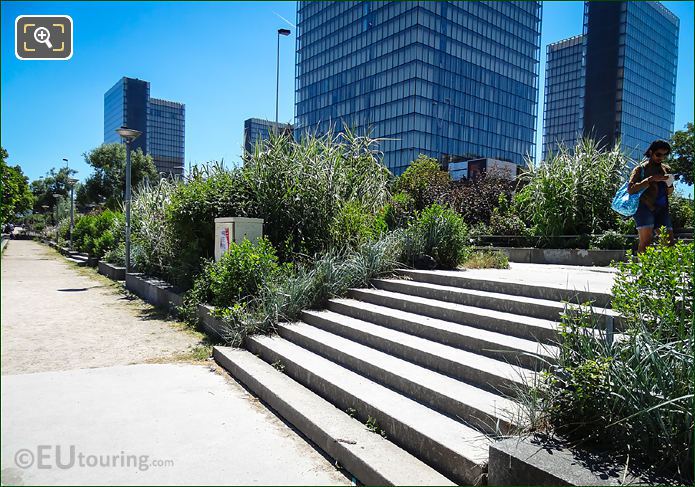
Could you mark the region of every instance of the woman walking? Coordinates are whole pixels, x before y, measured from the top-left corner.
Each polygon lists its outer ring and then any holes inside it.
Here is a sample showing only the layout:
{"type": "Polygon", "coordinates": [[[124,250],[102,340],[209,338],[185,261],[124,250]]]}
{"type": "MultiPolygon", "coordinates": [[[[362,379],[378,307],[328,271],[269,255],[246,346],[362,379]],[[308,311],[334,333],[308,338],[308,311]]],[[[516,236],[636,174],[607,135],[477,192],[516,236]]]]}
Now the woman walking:
{"type": "Polygon", "coordinates": [[[630,176],[628,187],[628,193],[633,194],[645,189],[641,196],[637,211],[634,215],[639,238],[638,253],[644,252],[647,246],[652,243],[654,229],[658,232],[661,227],[667,227],[669,242],[673,246],[673,228],[669,212],[668,199],[674,189],[674,177],[669,174],[670,168],[663,162],[671,151],[670,145],[665,140],[655,140],[644,154],[646,159],[634,168],[630,176]]]}

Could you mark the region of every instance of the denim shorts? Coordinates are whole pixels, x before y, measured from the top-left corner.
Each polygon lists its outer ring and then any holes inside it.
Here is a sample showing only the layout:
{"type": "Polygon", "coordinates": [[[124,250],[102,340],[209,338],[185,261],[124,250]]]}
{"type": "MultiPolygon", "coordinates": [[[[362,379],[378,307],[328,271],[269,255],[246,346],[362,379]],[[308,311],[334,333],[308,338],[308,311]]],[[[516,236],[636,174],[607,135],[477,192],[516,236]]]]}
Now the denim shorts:
{"type": "Polygon", "coordinates": [[[670,230],[673,229],[668,206],[660,207],[656,207],[654,211],[650,210],[644,203],[640,203],[636,212],[633,217],[634,217],[637,229],[646,228],[660,228],[663,226],[670,230]]]}

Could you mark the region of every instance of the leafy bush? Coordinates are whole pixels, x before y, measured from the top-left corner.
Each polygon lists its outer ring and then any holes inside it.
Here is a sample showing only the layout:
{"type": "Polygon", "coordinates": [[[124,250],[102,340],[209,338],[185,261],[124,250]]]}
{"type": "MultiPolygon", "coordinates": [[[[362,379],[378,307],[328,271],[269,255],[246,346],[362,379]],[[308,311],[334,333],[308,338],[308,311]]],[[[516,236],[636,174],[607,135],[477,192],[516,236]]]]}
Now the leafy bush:
{"type": "Polygon", "coordinates": [[[383,219],[379,219],[365,208],[358,201],[352,201],[345,204],[340,208],[330,228],[331,242],[332,247],[336,248],[347,247],[352,249],[356,248],[361,244],[370,240],[376,240],[380,235],[386,231],[386,225],[383,219]]]}
{"type": "Polygon", "coordinates": [[[694,245],[677,242],[675,246],[667,246],[665,231],[659,245],[648,247],[645,252],[638,254],[635,261],[618,263],[618,273],[614,281],[612,307],[632,322],[642,321],[657,336],[666,339],[689,336],[692,331],[693,309],[693,280],[692,273],[695,262],[694,245]]]}
{"type": "Polygon", "coordinates": [[[397,180],[395,186],[395,191],[408,194],[412,198],[416,210],[420,211],[436,202],[440,201],[441,197],[448,192],[451,181],[450,177],[447,171],[443,171],[436,159],[431,158],[421,154],[406,170],[397,180]]]}
{"type": "Polygon", "coordinates": [[[618,187],[625,178],[622,172],[633,164],[621,151],[618,143],[609,151],[601,150],[596,142],[586,138],[578,142],[572,150],[561,146],[558,152],[550,155],[547,160],[535,165],[529,159],[527,169],[520,177],[526,185],[515,195],[515,203],[519,213],[533,228],[536,235],[546,237],[561,235],[591,234],[613,228],[615,221],[611,207],[612,199],[618,187]]]}
{"type": "Polygon", "coordinates": [[[171,247],[176,250],[174,259],[169,262],[169,274],[176,276],[178,284],[187,287],[201,268],[201,261],[214,257],[214,219],[220,217],[244,217],[253,212],[253,197],[248,192],[241,173],[239,169],[226,170],[221,164],[214,163],[195,170],[184,184],[177,184],[173,186],[165,213],[168,236],[172,239],[171,247]]]}
{"type": "Polygon", "coordinates": [[[627,248],[627,239],[620,233],[609,229],[602,234],[591,237],[590,246],[591,249],[611,250],[621,250],[627,248]]]}
{"type": "Polygon", "coordinates": [[[283,135],[273,136],[263,144],[257,144],[254,151],[245,162],[242,172],[248,194],[252,194],[255,202],[255,214],[249,215],[264,218],[266,234],[283,261],[290,260],[297,254],[313,255],[325,251],[331,244],[330,228],[343,205],[352,202],[358,203],[368,212],[375,213],[385,204],[389,196],[388,186],[390,173],[379,161],[379,156],[374,147],[377,141],[368,137],[357,136],[348,129],[336,135],[330,132],[323,136],[306,135],[299,141],[283,135]]]}
{"type": "Polygon", "coordinates": [[[688,228],[692,228],[694,223],[693,221],[695,209],[694,204],[694,200],[691,198],[685,198],[673,193],[669,200],[669,211],[674,229],[688,228]]]}
{"type": "Polygon", "coordinates": [[[100,213],[94,213],[81,216],[76,222],[73,234],[73,244],[77,250],[88,253],[91,257],[102,258],[105,253],[115,248],[125,236],[125,219],[123,213],[106,210],[100,213]]]}
{"type": "Polygon", "coordinates": [[[56,242],[60,245],[65,245],[68,243],[70,234],[70,220],[69,216],[61,219],[56,226],[56,242]]]}
{"type": "Polygon", "coordinates": [[[394,230],[397,228],[404,228],[415,219],[416,214],[415,207],[415,200],[407,193],[401,192],[394,195],[381,212],[383,219],[389,230],[394,230]]]}
{"type": "Polygon", "coordinates": [[[467,227],[460,216],[453,210],[434,204],[419,213],[417,220],[408,227],[405,238],[405,260],[412,264],[420,255],[428,255],[434,258],[440,268],[456,268],[465,257],[468,251],[468,232],[467,227]]]}
{"type": "MultiPolygon", "coordinates": [[[[494,209],[499,207],[501,203],[510,200],[515,186],[515,182],[503,177],[495,171],[491,171],[473,179],[459,181],[453,184],[451,190],[442,201],[461,214],[466,224],[473,225],[480,223],[490,224],[494,209]]],[[[507,214],[504,210],[501,214],[507,214]]]]}
{"type": "Polygon", "coordinates": [[[467,268],[476,269],[490,268],[501,269],[509,269],[509,260],[506,254],[499,251],[494,251],[484,250],[474,252],[466,259],[463,265],[467,268]]]}
{"type": "Polygon", "coordinates": [[[120,244],[105,253],[103,259],[105,262],[121,267],[125,266],[125,243],[121,242],[120,244]]]}

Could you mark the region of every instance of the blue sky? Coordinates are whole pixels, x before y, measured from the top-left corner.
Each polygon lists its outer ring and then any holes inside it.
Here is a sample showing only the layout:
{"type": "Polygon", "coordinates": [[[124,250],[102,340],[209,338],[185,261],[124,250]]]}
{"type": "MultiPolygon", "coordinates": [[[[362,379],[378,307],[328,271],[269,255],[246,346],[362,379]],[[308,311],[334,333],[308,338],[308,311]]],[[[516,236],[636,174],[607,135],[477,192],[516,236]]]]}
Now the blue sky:
{"type": "MultiPolygon", "coordinates": [[[[294,104],[294,64],[296,3],[292,2],[3,2],[1,52],[2,145],[10,154],[10,164],[20,164],[31,180],[62,164],[61,159],[66,156],[82,180],[91,172],[81,154],[103,142],[103,95],[122,75],[151,81],[151,96],[186,103],[186,165],[223,159],[228,163],[238,163],[243,136],[243,120],[252,117],[275,119],[276,30],[289,27],[293,35],[281,38],[280,122],[293,122],[294,104]],[[74,21],[74,55],[70,61],[19,61],[14,54],[14,24],[16,16],[30,14],[68,14],[74,21]]],[[[693,119],[693,6],[691,2],[662,2],[681,19],[677,84],[675,128],[679,129],[693,119]]],[[[543,10],[540,83],[543,88],[545,61],[545,45],[582,32],[583,2],[545,2],[543,10]]],[[[539,143],[542,115],[539,110],[539,143]]]]}

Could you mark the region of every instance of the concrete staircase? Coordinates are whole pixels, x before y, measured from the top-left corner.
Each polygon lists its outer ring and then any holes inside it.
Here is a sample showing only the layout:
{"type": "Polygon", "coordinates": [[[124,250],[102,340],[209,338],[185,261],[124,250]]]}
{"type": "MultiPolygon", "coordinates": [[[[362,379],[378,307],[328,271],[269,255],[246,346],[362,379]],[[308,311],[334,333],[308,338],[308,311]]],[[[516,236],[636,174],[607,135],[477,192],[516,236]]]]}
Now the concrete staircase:
{"type": "Polygon", "coordinates": [[[213,357],[229,372],[365,484],[447,485],[454,483],[474,485],[485,484],[490,437],[513,432],[519,420],[519,409],[513,398],[516,392],[533,381],[536,373],[553,362],[557,352],[559,314],[565,310],[564,300],[595,303],[593,310],[610,326],[620,326],[620,318],[609,307],[610,295],[470,277],[463,273],[403,270],[400,279],[375,279],[373,289],[352,289],[348,298],[330,300],[327,310],[303,312],[301,323],[280,323],[277,336],[254,336],[247,340],[248,351],[216,346],[213,357]],[[372,431],[365,439],[366,424],[372,431]]]}

